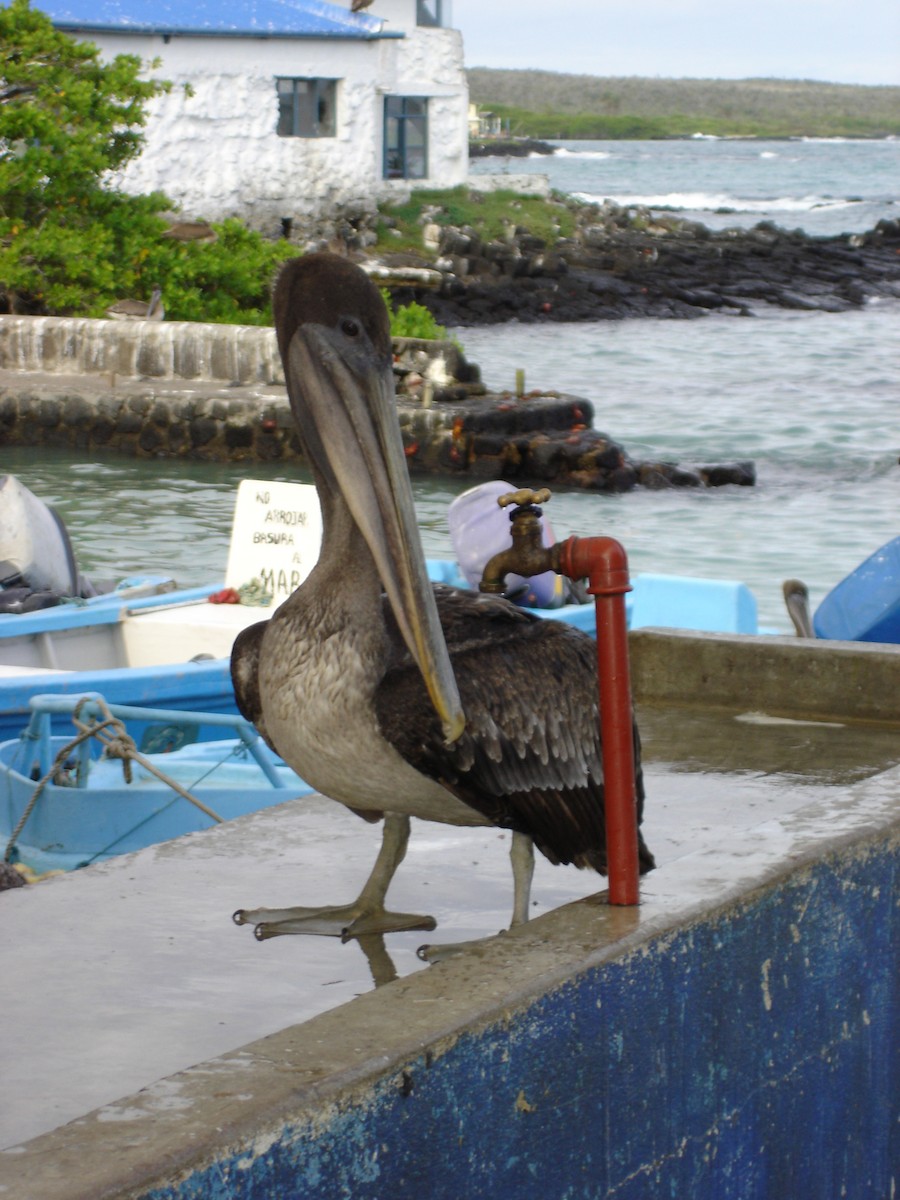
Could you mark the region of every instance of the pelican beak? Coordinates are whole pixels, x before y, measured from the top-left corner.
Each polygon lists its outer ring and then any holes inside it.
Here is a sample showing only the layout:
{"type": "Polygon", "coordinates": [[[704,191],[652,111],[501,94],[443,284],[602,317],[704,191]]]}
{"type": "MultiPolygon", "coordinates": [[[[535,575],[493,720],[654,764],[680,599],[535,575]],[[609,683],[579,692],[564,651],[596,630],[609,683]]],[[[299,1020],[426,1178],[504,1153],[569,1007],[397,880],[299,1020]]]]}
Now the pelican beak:
{"type": "Polygon", "coordinates": [[[448,743],[458,739],[466,723],[425,564],[396,411],[391,357],[377,352],[359,325],[350,336],[345,330],[307,322],[296,329],[287,348],[286,376],[292,409],[309,456],[326,483],[342,495],[375,560],[379,575],[404,641],[421,672],[448,743]]]}

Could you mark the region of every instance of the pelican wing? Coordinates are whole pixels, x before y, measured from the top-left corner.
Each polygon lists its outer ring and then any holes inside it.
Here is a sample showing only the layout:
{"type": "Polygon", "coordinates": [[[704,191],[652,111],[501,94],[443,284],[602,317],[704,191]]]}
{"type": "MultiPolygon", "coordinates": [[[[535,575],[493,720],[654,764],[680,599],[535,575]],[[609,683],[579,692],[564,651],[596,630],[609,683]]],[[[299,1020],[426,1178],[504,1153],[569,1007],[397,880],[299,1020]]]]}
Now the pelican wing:
{"type": "MultiPolygon", "coordinates": [[[[534,617],[504,600],[435,585],[438,610],[467,721],[463,735],[448,747],[418,674],[388,616],[392,658],[375,698],[381,731],[407,761],[497,825],[529,834],[547,859],[606,871],[603,777],[597,703],[596,646],[593,639],[563,623],[534,617]]],[[[634,727],[638,814],[644,803],[638,732],[634,727]]],[[[642,869],[650,869],[654,861],[641,842],[642,869]]]]}
{"type": "Polygon", "coordinates": [[[275,754],[279,753],[266,731],[263,709],[259,690],[258,671],[261,644],[269,622],[262,621],[246,628],[238,634],[232,647],[230,671],[238,709],[242,716],[254,725],[266,743],[275,754]]]}

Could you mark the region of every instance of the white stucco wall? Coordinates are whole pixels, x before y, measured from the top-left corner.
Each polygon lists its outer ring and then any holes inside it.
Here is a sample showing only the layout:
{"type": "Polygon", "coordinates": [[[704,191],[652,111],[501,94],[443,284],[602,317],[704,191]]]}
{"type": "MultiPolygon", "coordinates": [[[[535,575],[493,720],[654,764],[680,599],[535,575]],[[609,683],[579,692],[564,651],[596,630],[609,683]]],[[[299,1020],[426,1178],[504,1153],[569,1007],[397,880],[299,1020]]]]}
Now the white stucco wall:
{"type": "Polygon", "coordinates": [[[372,208],[378,199],[409,193],[411,182],[382,180],[382,119],[384,94],[429,96],[429,177],[418,186],[450,187],[465,181],[467,174],[467,95],[461,34],[450,29],[417,29],[413,24],[404,38],[369,41],[310,39],[162,36],[126,34],[90,35],[107,59],[119,53],[136,54],[145,61],[160,60],[151,73],[172,82],[172,92],[149,105],[145,150],[115,181],[130,192],[163,191],[187,216],[215,220],[234,215],[265,232],[276,232],[283,217],[298,219],[345,209],[372,208]],[[276,132],[277,110],[275,76],[340,78],[336,138],[279,137],[276,132]]]}

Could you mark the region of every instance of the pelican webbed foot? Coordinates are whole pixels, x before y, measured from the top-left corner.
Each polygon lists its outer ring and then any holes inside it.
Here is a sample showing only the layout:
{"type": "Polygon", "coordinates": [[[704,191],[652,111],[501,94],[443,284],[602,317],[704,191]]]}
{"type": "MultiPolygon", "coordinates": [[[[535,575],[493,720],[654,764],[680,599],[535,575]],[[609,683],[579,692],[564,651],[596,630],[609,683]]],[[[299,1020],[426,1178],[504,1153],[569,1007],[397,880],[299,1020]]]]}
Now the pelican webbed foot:
{"type": "MultiPolygon", "coordinates": [[[[512,836],[510,855],[514,881],[514,907],[509,930],[499,930],[499,937],[527,923],[529,916],[530,895],[534,869],[534,846],[530,836],[514,831],[512,836]]],[[[419,959],[433,964],[462,954],[482,955],[495,939],[491,935],[458,943],[436,944],[425,944],[417,948],[416,954],[419,959]]]]}
{"type": "Polygon", "coordinates": [[[280,935],[311,935],[339,937],[343,942],[369,935],[412,930],[433,930],[437,923],[433,917],[419,914],[390,912],[380,905],[371,905],[359,900],[348,905],[308,907],[299,906],[285,909],[269,909],[239,910],[232,915],[237,925],[250,924],[254,926],[254,936],[261,941],[280,935]]]}
{"type": "MultiPolygon", "coordinates": [[[[418,947],[415,954],[421,961],[433,964],[462,955],[472,956],[477,958],[483,956],[496,939],[489,935],[484,937],[456,943],[431,944],[427,943],[418,947]]],[[[509,930],[500,930],[495,937],[500,938],[507,934],[509,930]]]]}
{"type": "Polygon", "coordinates": [[[382,844],[373,869],[357,900],[347,905],[333,906],[300,906],[278,909],[240,909],[233,913],[233,921],[239,925],[250,924],[254,926],[254,935],[259,941],[286,934],[301,934],[339,937],[344,942],[367,935],[414,930],[433,930],[437,923],[433,917],[419,914],[389,912],[385,907],[386,893],[396,870],[405,855],[409,836],[410,824],[408,816],[386,814],[382,844]]]}

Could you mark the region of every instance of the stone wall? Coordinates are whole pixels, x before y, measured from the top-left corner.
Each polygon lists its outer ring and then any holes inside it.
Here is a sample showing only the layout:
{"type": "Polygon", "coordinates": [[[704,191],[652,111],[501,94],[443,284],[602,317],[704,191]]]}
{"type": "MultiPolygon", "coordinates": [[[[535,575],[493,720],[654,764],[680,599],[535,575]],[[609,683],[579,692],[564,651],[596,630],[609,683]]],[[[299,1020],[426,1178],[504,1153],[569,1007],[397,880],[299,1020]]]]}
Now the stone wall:
{"type": "MultiPolygon", "coordinates": [[[[293,461],[301,458],[273,328],[144,321],[122,322],[76,318],[0,316],[0,445],[40,445],[58,448],[105,450],[143,457],[183,457],[214,461],[293,461]]],[[[468,363],[454,344],[399,337],[394,343],[398,392],[398,413],[409,460],[440,469],[467,469],[469,454],[454,449],[461,436],[459,403],[484,394],[477,366],[468,363]]],[[[555,424],[554,404],[543,423],[555,424]]]]}
{"type": "MultiPolygon", "coordinates": [[[[302,459],[272,328],[136,321],[0,316],[0,445],[44,446],[152,457],[178,457],[213,461],[266,462],[302,459]]],[[[639,484],[652,488],[751,485],[756,481],[752,462],[683,468],[670,463],[635,463],[614,438],[593,428],[594,410],[588,399],[557,393],[489,393],[481,381],[479,367],[468,362],[455,343],[397,337],[393,342],[398,416],[409,470],[481,480],[504,479],[524,485],[556,484],[606,492],[626,492],[639,484]]]]}
{"type": "Polygon", "coordinates": [[[0,316],[0,369],[11,372],[92,377],[113,385],[120,379],[218,383],[222,385],[284,385],[284,377],[273,329],[231,325],[212,325],[190,322],[129,321],[119,322],[70,317],[0,316]]]}

